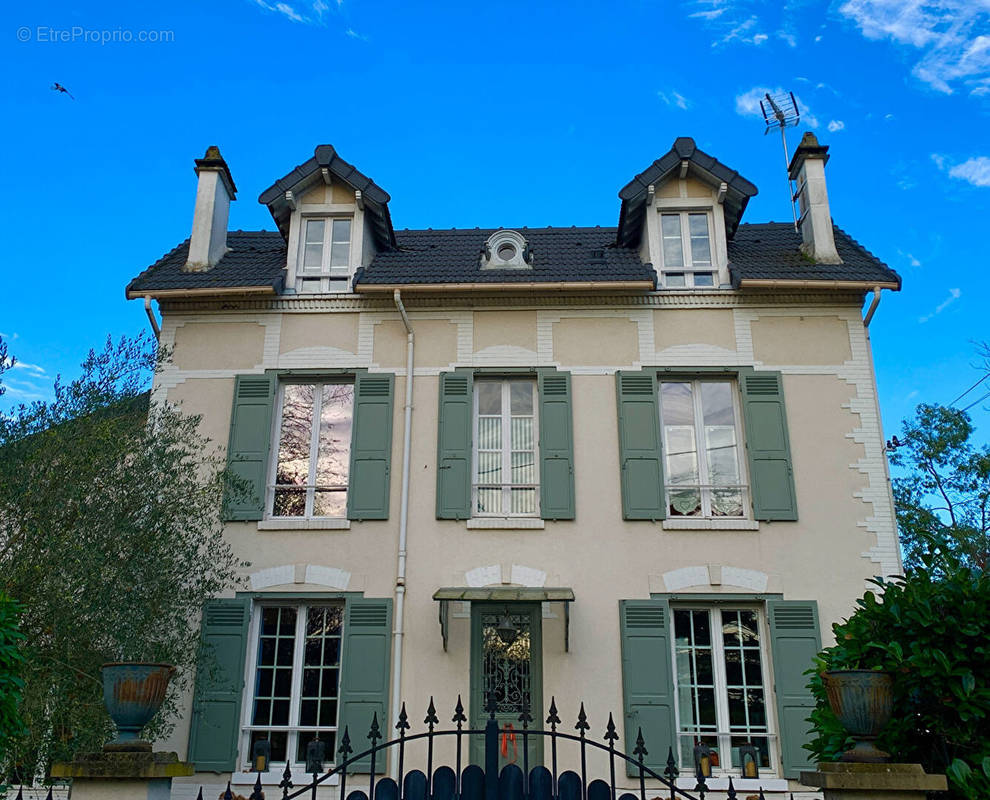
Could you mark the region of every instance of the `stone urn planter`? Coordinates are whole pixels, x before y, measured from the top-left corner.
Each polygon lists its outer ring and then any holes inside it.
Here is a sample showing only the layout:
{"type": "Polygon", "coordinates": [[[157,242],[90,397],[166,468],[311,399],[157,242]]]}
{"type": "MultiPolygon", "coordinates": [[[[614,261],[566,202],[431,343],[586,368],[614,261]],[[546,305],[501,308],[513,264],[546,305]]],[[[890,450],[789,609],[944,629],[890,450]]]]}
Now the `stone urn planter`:
{"type": "Polygon", "coordinates": [[[132,662],[114,662],[105,664],[101,668],[105,705],[118,730],[118,738],[103,747],[108,751],[151,751],[151,743],[138,738],[141,730],[155,715],[163,704],[169,682],[176,669],[171,664],[132,662]]]}
{"type": "Polygon", "coordinates": [[[853,748],[842,755],[842,761],[858,763],[881,763],[890,761],[890,755],[876,747],[875,741],[892,717],[893,682],[891,674],[878,670],[862,669],[828,671],[824,673],[824,683],[830,707],[839,720],[856,742],[853,748]]]}

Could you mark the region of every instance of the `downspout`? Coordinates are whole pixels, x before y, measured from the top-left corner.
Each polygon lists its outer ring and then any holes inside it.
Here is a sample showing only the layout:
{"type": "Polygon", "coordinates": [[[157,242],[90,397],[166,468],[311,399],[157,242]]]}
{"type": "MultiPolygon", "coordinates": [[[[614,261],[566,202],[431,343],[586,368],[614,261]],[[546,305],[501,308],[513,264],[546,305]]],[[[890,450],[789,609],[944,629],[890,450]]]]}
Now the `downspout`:
{"type": "Polygon", "coordinates": [[[145,295],[144,300],[144,307],[152,328],[156,341],[160,339],[160,327],[151,305],[152,299],[150,295],[145,295]]]}
{"type": "Polygon", "coordinates": [[[887,457],[879,399],[876,374],[869,331],[869,326],[880,302],[881,294],[881,288],[877,285],[873,290],[873,298],[863,321],[866,347],[869,369],[874,382],[874,400],[883,467],[888,499],[893,516],[894,536],[897,543],[895,551],[896,557],[896,574],[903,574],[903,565],[899,542],[899,537],[897,528],[896,511],[893,494],[889,465],[887,457]]]}
{"type": "MultiPolygon", "coordinates": [[[[406,585],[406,568],[411,440],[411,426],[413,405],[414,333],[402,301],[400,290],[396,289],[393,294],[393,299],[407,333],[407,347],[402,468],[398,548],[394,608],[392,687],[391,709],[393,714],[398,714],[401,702],[402,653],[404,630],[403,614],[406,585]]],[[[390,772],[395,777],[398,772],[398,753],[396,747],[390,750],[390,772]]]]}

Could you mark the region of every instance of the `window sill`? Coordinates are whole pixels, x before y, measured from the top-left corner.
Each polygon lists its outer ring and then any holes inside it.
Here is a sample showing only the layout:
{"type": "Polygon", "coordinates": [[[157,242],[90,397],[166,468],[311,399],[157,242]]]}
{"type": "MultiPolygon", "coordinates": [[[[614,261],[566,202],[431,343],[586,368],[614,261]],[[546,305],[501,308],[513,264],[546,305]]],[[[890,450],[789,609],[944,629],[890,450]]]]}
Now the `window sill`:
{"type": "MultiPolygon", "coordinates": [[[[738,791],[759,791],[761,788],[765,791],[783,792],[788,790],[788,780],[774,777],[760,778],[743,778],[733,774],[732,778],[734,788],[738,791]]],[[[706,779],[707,790],[720,791],[728,790],[728,776],[724,777],[714,777],[706,779]]],[[[676,784],[678,788],[690,791],[698,784],[695,777],[677,777],[676,784]]]]}
{"type": "MultiPolygon", "coordinates": [[[[271,763],[269,771],[260,773],[262,786],[278,786],[282,779],[282,773],[284,769],[284,764],[271,763]]],[[[231,785],[236,786],[254,786],[259,773],[242,771],[231,774],[231,785]]],[[[334,775],[324,781],[322,785],[335,786],[339,785],[339,775],[334,775]]],[[[312,779],[312,775],[304,775],[305,781],[302,785],[308,784],[312,779]]],[[[298,769],[292,769],[293,777],[300,774],[298,769]]],[[[294,777],[297,787],[301,785],[300,780],[294,777]]]]}
{"type": "Polygon", "coordinates": [[[542,530],[546,527],[544,520],[537,518],[487,517],[467,519],[466,525],[468,530],[542,530]]]}
{"type": "Polygon", "coordinates": [[[326,519],[269,519],[258,521],[257,526],[259,530],[349,530],[351,526],[349,519],[341,518],[328,518],[326,519]]]}
{"type": "Polygon", "coordinates": [[[662,529],[667,530],[736,530],[759,531],[759,521],[744,519],[713,519],[678,518],[662,520],[662,529]]]}

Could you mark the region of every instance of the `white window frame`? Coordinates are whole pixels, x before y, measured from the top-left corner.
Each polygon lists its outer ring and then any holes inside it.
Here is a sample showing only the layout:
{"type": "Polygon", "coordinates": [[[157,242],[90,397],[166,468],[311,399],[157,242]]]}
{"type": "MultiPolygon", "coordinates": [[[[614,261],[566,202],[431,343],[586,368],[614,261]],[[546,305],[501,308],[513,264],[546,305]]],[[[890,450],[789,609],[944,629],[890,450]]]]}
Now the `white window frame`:
{"type": "Polygon", "coordinates": [[[708,208],[681,209],[661,208],[659,214],[659,226],[661,273],[664,288],[687,289],[695,288],[708,289],[719,288],[720,276],[713,233],[714,223],[712,211],[708,208]],[[683,266],[667,266],[665,262],[663,224],[663,216],[679,216],[681,249],[683,266]],[[704,215],[708,229],[707,234],[709,246],[709,261],[708,265],[695,263],[691,244],[690,215],[704,215]],[[667,287],[667,274],[680,274],[684,276],[684,286],[667,287]],[[712,285],[696,286],[695,273],[711,274],[712,285]]]}
{"type": "MultiPolygon", "coordinates": [[[[252,756],[250,743],[252,731],[287,732],[286,754],[290,768],[294,773],[305,772],[306,764],[295,761],[299,733],[312,732],[333,732],[336,738],[340,716],[342,677],[345,637],[345,601],[337,597],[329,597],[325,600],[312,598],[308,599],[282,598],[275,597],[270,599],[256,600],[252,605],[245,671],[245,684],[242,696],[242,715],[238,762],[246,773],[251,771],[252,756]],[[297,609],[293,657],[293,670],[289,717],[290,721],[299,718],[302,694],[303,662],[305,643],[305,631],[308,608],[312,606],[337,606],[341,608],[340,656],[338,671],[337,718],[333,726],[304,726],[298,725],[276,726],[252,725],[252,721],[257,675],[257,663],[262,614],[262,610],[267,607],[290,607],[297,609]]],[[[333,765],[336,761],[336,748],[326,747],[325,764],[333,765]]],[[[269,772],[280,773],[286,765],[285,761],[269,763],[269,772]]]]}
{"type": "Polygon", "coordinates": [[[669,512],[670,505],[669,496],[672,489],[699,488],[701,495],[701,513],[697,515],[667,515],[667,519],[688,520],[749,520],[753,519],[751,496],[745,456],[745,432],[742,425],[742,411],[737,380],[724,377],[710,377],[663,375],[659,378],[657,389],[663,464],[665,509],[669,512]],[[700,388],[701,383],[725,383],[729,385],[732,399],[736,439],[736,455],[739,483],[734,485],[724,484],[715,485],[704,483],[708,478],[707,449],[704,439],[704,419],[700,388]],[[697,456],[699,484],[673,484],[666,480],[667,468],[667,455],[663,413],[662,387],[663,383],[690,383],[692,387],[692,398],[694,409],[695,444],[697,456]],[[717,516],[712,514],[711,494],[714,489],[741,489],[743,513],[739,516],[717,516]]]}
{"type": "Polygon", "coordinates": [[[345,214],[302,214],[300,218],[297,266],[295,273],[297,293],[317,293],[312,289],[304,289],[308,282],[319,281],[319,292],[323,293],[345,289],[351,274],[351,266],[354,261],[355,232],[356,221],[354,216],[345,214]],[[309,221],[325,221],[321,264],[319,269],[305,267],[306,240],[309,221]],[[335,220],[348,220],[350,224],[350,237],[348,243],[348,258],[345,266],[330,267],[330,260],[332,256],[333,232],[335,220]]]}
{"type": "MultiPolygon", "coordinates": [[[[346,519],[346,503],[344,514],[338,517],[324,516],[314,516],[315,492],[317,487],[315,483],[319,440],[319,421],[322,404],[322,392],[318,391],[314,393],[313,417],[311,421],[310,442],[310,461],[308,481],[305,485],[296,487],[276,484],[279,455],[279,448],[285,387],[289,385],[311,384],[316,386],[354,384],[353,377],[339,376],[320,377],[314,376],[308,379],[302,376],[292,380],[278,381],[273,426],[270,436],[271,445],[270,462],[268,466],[268,480],[266,485],[265,520],[283,522],[297,520],[329,520],[346,519]],[[275,516],[274,509],[276,488],[293,488],[306,490],[305,513],[301,516],[275,516]]],[[[352,405],[351,421],[352,425],[352,436],[351,447],[353,447],[353,432],[354,410],[352,405]]],[[[351,476],[348,472],[348,483],[344,490],[350,492],[349,480],[351,476]]]]}
{"type": "Polygon", "coordinates": [[[771,767],[760,767],[761,775],[780,776],[780,763],[775,726],[776,712],[772,667],[769,655],[769,630],[766,619],[765,605],[761,603],[701,603],[680,602],[671,604],[670,651],[677,745],[677,758],[682,774],[694,773],[694,763],[681,764],[681,739],[689,737],[718,737],[719,766],[711,768],[713,776],[742,777],[742,766],[724,766],[722,756],[727,754],[731,757],[731,739],[756,736],[767,738],[771,767]],[[724,647],[721,624],[711,624],[715,615],[720,623],[721,611],[752,611],[756,612],[767,732],[748,733],[730,732],[724,647]],[[707,611],[709,615],[712,649],[717,731],[685,731],[681,725],[676,650],[676,631],[674,625],[675,610],[707,611]]]}
{"type": "MultiPolygon", "coordinates": [[[[499,518],[539,518],[541,502],[539,437],[539,387],[536,377],[526,375],[514,377],[476,376],[474,382],[472,413],[472,451],[471,516],[476,519],[499,518]],[[511,488],[533,488],[535,492],[535,511],[525,513],[514,513],[507,511],[496,513],[482,513],[478,512],[479,466],[479,394],[477,387],[479,383],[497,383],[501,385],[502,395],[501,413],[502,425],[502,476],[511,478],[511,410],[510,387],[513,382],[527,382],[533,386],[533,448],[536,480],[535,484],[516,484],[502,481],[502,509],[511,509],[511,488]]],[[[489,487],[493,484],[482,484],[489,487]]]]}

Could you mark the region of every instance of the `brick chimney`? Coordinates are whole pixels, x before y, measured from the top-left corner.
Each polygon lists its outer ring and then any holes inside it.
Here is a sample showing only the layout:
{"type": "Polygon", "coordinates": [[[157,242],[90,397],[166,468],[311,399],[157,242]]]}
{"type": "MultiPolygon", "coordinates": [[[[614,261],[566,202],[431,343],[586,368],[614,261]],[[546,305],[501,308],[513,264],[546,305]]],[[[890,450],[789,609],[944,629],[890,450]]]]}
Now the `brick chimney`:
{"type": "Polygon", "coordinates": [[[236,197],[236,189],[228,167],[217,146],[209,146],[203,159],[195,159],[195,171],[198,177],[198,184],[188,258],[182,270],[190,272],[207,271],[218,263],[227,251],[226,239],[230,204],[236,197]]]}
{"type": "Polygon", "coordinates": [[[802,238],[801,251],[819,263],[835,264],[843,263],[836,250],[824,171],[828,158],[828,146],[821,146],[813,133],[806,131],[789,165],[789,176],[792,181],[796,181],[800,215],[798,224],[802,238]]]}

